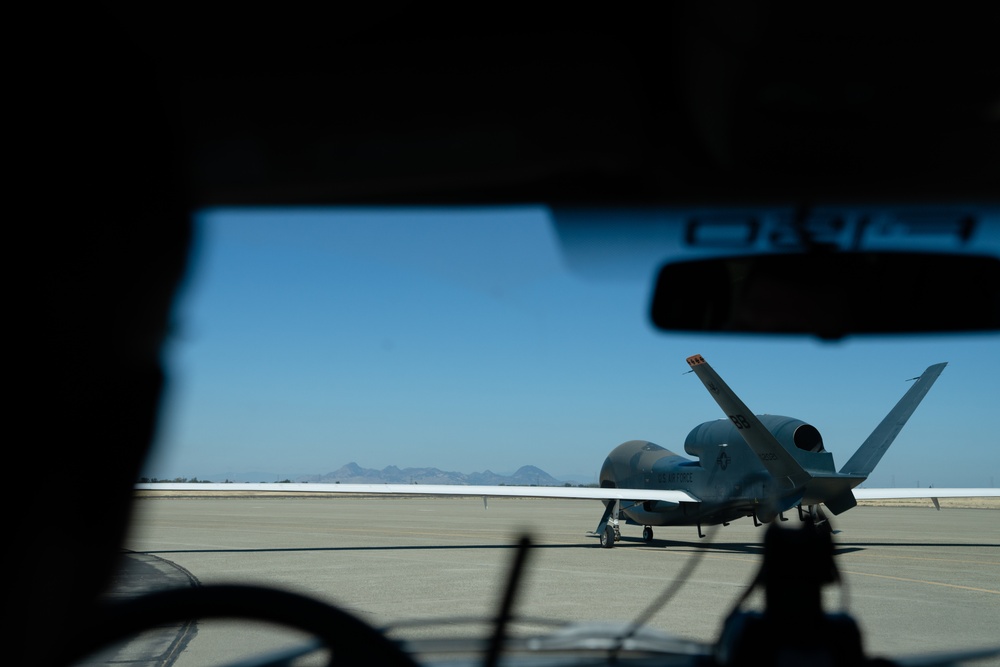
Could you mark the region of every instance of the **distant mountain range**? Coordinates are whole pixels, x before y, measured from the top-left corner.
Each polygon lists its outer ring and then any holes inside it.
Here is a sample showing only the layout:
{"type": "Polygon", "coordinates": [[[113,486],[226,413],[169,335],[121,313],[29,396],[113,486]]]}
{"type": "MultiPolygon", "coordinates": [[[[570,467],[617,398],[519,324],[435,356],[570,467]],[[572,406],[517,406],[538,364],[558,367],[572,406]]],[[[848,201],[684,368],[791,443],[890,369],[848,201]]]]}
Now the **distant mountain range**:
{"type": "Polygon", "coordinates": [[[260,472],[240,473],[221,473],[198,477],[198,481],[215,482],[274,482],[283,481],[316,483],[425,484],[549,486],[577,485],[577,481],[559,480],[539,468],[529,465],[523,466],[511,475],[498,474],[491,471],[468,473],[441,470],[437,468],[399,468],[391,465],[380,470],[360,467],[356,462],[351,462],[332,472],[320,475],[295,475],[291,476],[260,472]]]}
{"type": "Polygon", "coordinates": [[[523,466],[511,475],[501,475],[488,470],[483,472],[465,473],[450,471],[443,471],[437,468],[399,468],[391,465],[381,470],[364,468],[352,461],[335,471],[323,475],[305,476],[296,481],[323,483],[357,483],[436,484],[475,485],[512,485],[561,486],[566,483],[557,479],[535,466],[523,466]]]}

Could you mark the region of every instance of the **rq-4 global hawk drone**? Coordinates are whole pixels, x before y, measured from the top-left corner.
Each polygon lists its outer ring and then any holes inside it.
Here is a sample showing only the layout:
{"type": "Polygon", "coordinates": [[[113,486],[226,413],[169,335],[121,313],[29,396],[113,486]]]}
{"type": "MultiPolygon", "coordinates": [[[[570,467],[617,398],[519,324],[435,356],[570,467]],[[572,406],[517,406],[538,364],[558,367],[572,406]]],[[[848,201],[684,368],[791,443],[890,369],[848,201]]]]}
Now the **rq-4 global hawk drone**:
{"type": "Polygon", "coordinates": [[[605,509],[592,535],[600,538],[602,547],[611,548],[620,538],[620,521],[643,526],[643,540],[653,540],[653,526],[696,526],[701,537],[701,526],[723,524],[742,517],[752,517],[756,525],[784,518],[783,512],[796,508],[800,519],[808,518],[822,529],[831,530],[823,505],[837,515],[855,506],[858,499],[915,498],[966,497],[1000,495],[1000,490],[988,488],[917,488],[855,489],[865,481],[947,364],[929,366],[841,469],[836,470],[832,453],[825,449],[820,431],[800,419],[776,415],[755,415],[699,354],[687,358],[687,362],[728,418],[698,424],[689,434],[684,447],[692,460],[646,440],[631,440],[611,450],[600,471],[600,488],[566,487],[374,484],[277,484],[143,483],[136,489],[155,490],[310,492],[318,493],[461,496],[498,496],[588,499],[604,501],[605,509]]]}

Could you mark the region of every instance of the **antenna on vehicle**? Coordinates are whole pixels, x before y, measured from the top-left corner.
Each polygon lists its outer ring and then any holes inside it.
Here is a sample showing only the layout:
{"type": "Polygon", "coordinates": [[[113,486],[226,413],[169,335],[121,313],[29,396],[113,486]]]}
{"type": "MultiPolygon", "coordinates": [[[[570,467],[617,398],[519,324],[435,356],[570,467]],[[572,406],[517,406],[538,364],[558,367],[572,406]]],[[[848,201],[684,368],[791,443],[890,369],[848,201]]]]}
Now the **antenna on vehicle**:
{"type": "MultiPolygon", "coordinates": [[[[681,570],[671,581],[668,585],[635,619],[618,638],[615,646],[611,651],[611,659],[615,658],[618,652],[622,650],[626,641],[632,637],[662,608],[674,597],[688,580],[695,569],[700,563],[705,553],[705,549],[699,549],[687,560],[681,570]]],[[[706,547],[712,540],[720,525],[716,524],[709,527],[704,535],[706,547]]],[[[743,477],[738,487],[752,480],[750,477],[743,477]]],[[[731,497],[735,491],[730,491],[731,497]]]]}
{"type": "Polygon", "coordinates": [[[495,627],[484,663],[484,667],[495,667],[499,658],[506,635],[506,630],[512,617],[512,611],[515,594],[519,588],[527,556],[531,546],[531,541],[528,535],[524,535],[518,540],[517,550],[508,578],[501,607],[495,620],[495,627]]]}
{"type": "Polygon", "coordinates": [[[854,619],[846,613],[827,614],[822,607],[821,589],[824,585],[842,582],[834,560],[834,549],[831,534],[816,527],[812,517],[808,517],[800,529],[786,529],[776,522],[767,527],[764,544],[764,560],[753,582],[737,603],[725,621],[721,635],[715,649],[715,664],[724,666],[787,664],[788,659],[804,665],[812,659],[834,666],[865,665],[860,629],[854,619]],[[741,606],[757,586],[765,590],[765,607],[763,612],[741,611],[741,606]],[[809,628],[808,632],[787,635],[780,630],[794,626],[809,628]]]}
{"type": "MultiPolygon", "coordinates": [[[[704,549],[699,549],[687,559],[680,572],[675,576],[664,590],[642,611],[616,640],[616,644],[611,650],[612,662],[619,651],[623,649],[625,642],[636,634],[643,626],[647,624],[654,614],[666,605],[679,591],[684,584],[689,580],[690,576],[703,559],[705,553],[704,549]]],[[[718,529],[718,525],[712,525],[705,534],[708,544],[712,541],[715,533],[718,529]]]]}

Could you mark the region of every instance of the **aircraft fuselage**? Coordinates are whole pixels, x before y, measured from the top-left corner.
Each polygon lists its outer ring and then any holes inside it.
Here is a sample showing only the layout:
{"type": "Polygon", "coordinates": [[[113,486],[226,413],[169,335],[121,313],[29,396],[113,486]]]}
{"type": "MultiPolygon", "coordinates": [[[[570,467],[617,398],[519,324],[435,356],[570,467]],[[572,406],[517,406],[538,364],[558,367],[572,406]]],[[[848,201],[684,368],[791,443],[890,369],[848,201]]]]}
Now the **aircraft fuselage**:
{"type": "Polygon", "coordinates": [[[649,441],[633,440],[619,445],[607,456],[601,471],[600,480],[602,487],[672,490],[685,490],[700,499],[701,503],[643,502],[621,502],[621,511],[631,523],[653,526],[715,524],[757,514],[764,499],[785,496],[787,506],[819,502],[832,484],[850,489],[862,481],[864,477],[853,478],[836,474],[831,454],[823,449],[822,438],[814,427],[798,419],[776,415],[756,416],[802,466],[817,477],[802,488],[784,488],[771,475],[760,458],[741,437],[735,424],[727,419],[706,422],[694,428],[685,441],[685,452],[697,458],[686,458],[649,441]]]}

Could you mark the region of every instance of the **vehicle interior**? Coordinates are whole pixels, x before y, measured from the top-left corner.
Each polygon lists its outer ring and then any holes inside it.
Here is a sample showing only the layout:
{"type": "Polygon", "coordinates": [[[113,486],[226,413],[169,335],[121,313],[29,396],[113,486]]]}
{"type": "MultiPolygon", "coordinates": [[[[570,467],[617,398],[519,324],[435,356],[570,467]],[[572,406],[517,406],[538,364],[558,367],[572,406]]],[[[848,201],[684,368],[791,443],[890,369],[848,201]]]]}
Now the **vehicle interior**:
{"type": "MultiPolygon", "coordinates": [[[[104,608],[102,598],[115,570],[133,509],[133,491],[156,435],[165,380],[163,353],[193,250],[193,214],[214,207],[546,206],[570,254],[593,268],[609,238],[623,238],[652,252],[641,231],[655,225],[681,228],[689,242],[685,259],[649,277],[650,319],[658,328],[716,335],[747,331],[837,339],[861,332],[996,331],[1000,326],[998,186],[1000,182],[1000,79],[996,78],[995,10],[984,4],[951,5],[923,13],[897,6],[685,2],[654,9],[512,4],[456,8],[403,3],[319,11],[296,7],[150,7],[123,3],[17,10],[25,46],[15,63],[15,196],[31,219],[17,225],[11,249],[17,268],[15,351],[14,415],[25,444],[16,448],[5,614],[15,664],[68,665],[139,625],[190,614],[257,613],[305,629],[332,643],[353,639],[336,664],[414,664],[381,635],[345,612],[291,593],[260,589],[209,590],[149,601],[148,615],[104,608]],[[736,314],[737,301],[711,277],[750,257],[775,255],[825,267],[816,283],[797,281],[794,288],[849,304],[840,310],[736,314]],[[704,209],[780,212],[780,225],[763,214],[736,222],[737,240],[698,245],[704,209]],[[900,208],[912,217],[883,224],[845,221],[830,211],[900,208]],[[861,244],[866,229],[919,229],[930,224],[932,236],[861,244]],[[852,307],[870,292],[908,295],[896,305],[881,298],[852,307]],[[992,240],[967,242],[978,228],[993,229],[992,240]],[[858,260],[877,249],[910,252],[858,260]],[[905,269],[910,282],[892,282],[905,269]]],[[[482,662],[495,664],[500,644],[482,662]]]]}

